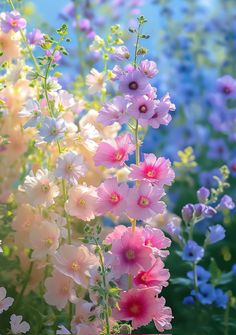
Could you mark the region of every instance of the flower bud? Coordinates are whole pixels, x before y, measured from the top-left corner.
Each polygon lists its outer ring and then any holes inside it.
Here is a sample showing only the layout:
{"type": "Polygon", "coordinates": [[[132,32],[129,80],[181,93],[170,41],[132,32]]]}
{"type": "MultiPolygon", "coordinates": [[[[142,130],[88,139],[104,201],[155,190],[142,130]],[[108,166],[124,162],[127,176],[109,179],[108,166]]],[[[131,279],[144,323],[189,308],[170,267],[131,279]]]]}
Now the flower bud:
{"type": "Polygon", "coordinates": [[[188,223],[192,220],[194,211],[194,206],[192,204],[189,204],[185,205],[182,209],[182,214],[183,220],[187,223],[188,223]]]}
{"type": "Polygon", "coordinates": [[[210,192],[207,188],[203,187],[201,187],[197,192],[197,196],[200,203],[204,203],[208,200],[210,193],[210,192]]]}

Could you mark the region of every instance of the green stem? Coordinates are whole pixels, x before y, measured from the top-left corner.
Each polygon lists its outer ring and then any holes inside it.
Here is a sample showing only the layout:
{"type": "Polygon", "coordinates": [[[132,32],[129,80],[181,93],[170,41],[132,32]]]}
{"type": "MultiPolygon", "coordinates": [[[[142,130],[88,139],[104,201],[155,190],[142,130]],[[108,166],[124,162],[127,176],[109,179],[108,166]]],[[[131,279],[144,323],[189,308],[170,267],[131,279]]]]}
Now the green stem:
{"type": "Polygon", "coordinates": [[[230,304],[228,301],[227,306],[225,310],[224,317],[224,335],[228,335],[229,333],[229,320],[230,308],[230,304]]]}
{"type": "Polygon", "coordinates": [[[17,297],[15,304],[15,308],[17,308],[19,303],[20,303],[26,289],[33,269],[33,260],[32,262],[30,258],[30,265],[26,274],[25,280],[24,280],[22,288],[18,296],[17,297]]]}

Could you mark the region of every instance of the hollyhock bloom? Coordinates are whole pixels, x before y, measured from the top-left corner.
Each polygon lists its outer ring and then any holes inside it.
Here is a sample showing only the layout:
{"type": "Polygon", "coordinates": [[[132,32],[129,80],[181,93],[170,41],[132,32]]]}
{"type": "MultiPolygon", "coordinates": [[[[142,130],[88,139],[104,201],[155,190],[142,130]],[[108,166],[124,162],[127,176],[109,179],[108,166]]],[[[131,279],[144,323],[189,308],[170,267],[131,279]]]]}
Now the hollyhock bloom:
{"type": "Polygon", "coordinates": [[[24,321],[22,321],[23,319],[24,318],[20,315],[18,316],[14,314],[10,316],[10,322],[11,330],[12,334],[23,334],[27,333],[30,329],[30,326],[28,322],[24,321]]]}
{"type": "Polygon", "coordinates": [[[195,241],[191,240],[189,240],[186,244],[183,251],[182,255],[182,259],[186,261],[199,261],[204,255],[204,248],[200,247],[195,241]]]}
{"type": "Polygon", "coordinates": [[[39,104],[38,102],[32,99],[28,99],[26,102],[24,107],[20,113],[19,111],[19,116],[24,117],[30,117],[30,119],[25,123],[23,127],[26,128],[32,127],[36,127],[40,121],[42,117],[42,115],[39,104]]]}
{"type": "MultiPolygon", "coordinates": [[[[94,315],[93,307],[94,307],[93,303],[88,302],[85,300],[81,299],[77,299],[75,315],[71,323],[72,328],[72,332],[77,334],[81,334],[85,335],[86,334],[90,334],[90,332],[88,333],[85,332],[85,330],[89,330],[89,328],[83,329],[83,331],[82,333],[77,330],[79,330],[81,331],[80,327],[84,325],[89,326],[91,326],[91,329],[93,329],[93,323],[90,322],[89,319],[92,315],[94,315]]],[[[95,333],[92,334],[96,334],[96,331],[95,333]]]]}
{"type": "Polygon", "coordinates": [[[217,307],[221,308],[226,309],[229,298],[226,292],[225,294],[222,289],[216,288],[215,291],[215,301],[214,301],[217,307]]]}
{"type": "Polygon", "coordinates": [[[45,142],[50,143],[53,141],[56,141],[64,137],[64,134],[66,130],[66,126],[65,121],[61,118],[54,119],[54,118],[49,117],[45,117],[45,118],[42,123],[42,125],[39,129],[39,134],[45,142]]]}
{"type": "MultiPolygon", "coordinates": [[[[197,284],[200,285],[203,283],[205,283],[210,279],[211,275],[211,273],[210,272],[205,270],[202,266],[197,265],[196,267],[197,279],[197,284]]],[[[187,274],[187,277],[192,280],[192,283],[194,280],[194,275],[193,271],[189,271],[187,274]]]]}
{"type": "Polygon", "coordinates": [[[161,292],[162,288],[168,286],[168,282],[167,282],[170,276],[168,269],[164,269],[164,264],[160,258],[159,257],[148,271],[142,271],[135,277],[133,281],[136,286],[146,286],[150,287],[152,286],[156,288],[158,292],[161,292]]]}
{"type": "Polygon", "coordinates": [[[119,225],[115,227],[111,233],[107,235],[104,241],[105,244],[112,244],[113,240],[120,239],[124,232],[126,232],[128,229],[128,227],[126,227],[123,225],[119,225]]]}
{"type": "Polygon", "coordinates": [[[78,186],[73,186],[68,192],[68,199],[65,204],[65,209],[68,214],[72,216],[74,216],[80,219],[85,221],[89,221],[95,218],[95,208],[97,200],[97,197],[95,189],[93,186],[88,187],[85,185],[80,185],[78,186]]]}
{"type": "Polygon", "coordinates": [[[218,204],[218,209],[223,210],[231,210],[235,208],[235,204],[230,196],[226,195],[224,195],[220,201],[219,206],[218,204]]]}
{"type": "Polygon", "coordinates": [[[129,190],[129,196],[128,194],[129,201],[129,205],[127,208],[126,212],[128,216],[135,219],[142,220],[148,219],[155,215],[163,212],[165,208],[164,202],[160,201],[161,197],[165,194],[162,188],[151,184],[144,181],[141,181],[139,186],[136,186],[129,190]]]}
{"type": "Polygon", "coordinates": [[[83,156],[80,155],[72,151],[69,151],[59,156],[57,160],[57,166],[55,172],[55,176],[66,180],[70,183],[74,185],[78,184],[78,179],[82,176],[84,176],[87,170],[83,160],[83,156]]]}
{"type": "Polygon", "coordinates": [[[150,99],[146,96],[145,95],[143,96],[135,97],[135,99],[132,99],[131,103],[128,108],[128,114],[138,120],[143,119],[149,119],[153,116],[154,112],[155,103],[154,100],[150,99]]]}
{"type": "Polygon", "coordinates": [[[163,250],[161,249],[165,249],[168,248],[171,244],[171,240],[165,236],[163,232],[159,229],[151,227],[147,225],[146,225],[144,229],[142,229],[142,233],[144,238],[144,244],[152,248],[155,256],[163,257],[167,257],[169,255],[169,251],[163,250]]]}
{"type": "Polygon", "coordinates": [[[54,271],[51,278],[50,277],[45,280],[45,284],[46,292],[44,295],[45,300],[49,305],[56,306],[58,310],[62,310],[66,305],[68,301],[72,299],[75,295],[74,289],[74,285],[73,280],[69,277],[55,270],[54,271]]]}
{"type": "Polygon", "coordinates": [[[127,184],[124,184],[118,185],[117,180],[116,178],[110,178],[106,180],[97,188],[97,195],[98,197],[96,211],[101,215],[110,212],[115,215],[120,215],[125,212],[125,210],[127,206],[127,194],[129,189],[127,184]]]}
{"type": "Polygon", "coordinates": [[[30,232],[29,239],[32,250],[33,248],[32,258],[37,259],[43,258],[44,257],[48,254],[53,254],[59,246],[60,230],[55,223],[50,222],[46,221],[43,221],[40,225],[36,225],[30,232]]]}
{"type": "Polygon", "coordinates": [[[82,245],[78,247],[71,245],[63,244],[57,251],[54,255],[53,259],[53,263],[56,269],[63,274],[71,278],[79,285],[84,287],[88,287],[90,275],[89,270],[90,267],[97,263],[96,256],[92,255],[86,246],[82,245]]]}
{"type": "Polygon", "coordinates": [[[120,239],[112,241],[112,245],[111,254],[110,260],[107,261],[111,263],[113,274],[117,279],[124,273],[128,273],[133,275],[137,275],[139,271],[147,270],[154,261],[155,260],[150,247],[144,245],[144,239],[140,230],[131,231],[131,228],[128,228],[126,232],[123,233],[120,239]]]}
{"type": "Polygon", "coordinates": [[[165,330],[169,330],[172,328],[171,323],[171,322],[173,318],[171,308],[165,306],[165,300],[162,296],[161,298],[158,298],[158,302],[155,314],[153,318],[154,323],[158,331],[162,332],[165,330]]]}
{"type": "Polygon", "coordinates": [[[100,122],[105,125],[111,125],[115,122],[118,122],[119,124],[123,124],[127,122],[126,107],[127,109],[127,102],[122,96],[118,96],[113,99],[111,103],[106,103],[100,111],[96,121],[100,122]]]}
{"type": "Polygon", "coordinates": [[[88,86],[88,90],[90,94],[100,93],[106,86],[105,81],[105,73],[101,72],[99,72],[95,69],[94,68],[89,72],[91,73],[86,76],[86,85],[88,86]]]}
{"type": "Polygon", "coordinates": [[[16,11],[10,11],[12,12],[2,13],[0,17],[1,21],[0,26],[1,26],[1,30],[5,33],[7,33],[12,30],[15,32],[17,32],[20,30],[25,28],[26,26],[26,21],[25,19],[21,17],[20,13],[16,11]]]}
{"type": "Polygon", "coordinates": [[[91,24],[89,20],[87,19],[83,19],[83,18],[79,20],[78,24],[79,28],[81,31],[86,32],[90,31],[91,28],[91,24]]]}
{"type": "Polygon", "coordinates": [[[132,142],[131,135],[127,133],[124,133],[113,140],[113,139],[109,140],[103,141],[99,144],[98,148],[94,157],[94,161],[96,166],[102,165],[109,168],[114,167],[119,167],[123,166],[125,161],[128,160],[128,155],[134,152],[135,150],[135,146],[132,142]]]}
{"type": "Polygon", "coordinates": [[[138,67],[140,71],[144,74],[149,78],[152,78],[156,76],[159,71],[158,71],[156,63],[154,61],[146,60],[148,59],[141,61],[138,67]]]}
{"type": "Polygon", "coordinates": [[[42,205],[49,206],[53,204],[54,202],[54,198],[58,196],[59,194],[59,188],[54,184],[52,176],[49,173],[47,169],[43,169],[45,170],[37,170],[36,174],[34,175],[32,171],[31,171],[30,175],[26,176],[25,181],[23,187],[27,194],[29,203],[33,206],[42,205]]]}
{"type": "Polygon", "coordinates": [[[121,92],[121,93],[135,97],[147,94],[148,93],[150,89],[150,85],[148,81],[147,77],[138,70],[133,70],[133,71],[121,76],[119,79],[120,79],[120,83],[119,88],[121,92]]]}
{"type": "Polygon", "coordinates": [[[114,53],[112,54],[112,58],[117,61],[119,61],[126,60],[130,58],[130,54],[128,48],[125,46],[118,46],[120,47],[116,47],[114,53]]]}
{"type": "Polygon", "coordinates": [[[27,36],[27,40],[30,45],[40,45],[44,40],[44,36],[42,32],[38,29],[33,29],[33,31],[28,33],[27,36]]]}
{"type": "Polygon", "coordinates": [[[136,329],[142,326],[149,324],[153,318],[156,312],[158,304],[158,298],[156,298],[156,292],[155,288],[133,288],[126,292],[125,291],[120,294],[119,309],[115,309],[113,312],[114,317],[118,320],[132,321],[132,328],[136,329]]]}
{"type": "Polygon", "coordinates": [[[218,89],[224,96],[229,97],[235,97],[236,95],[236,80],[232,77],[229,75],[225,75],[217,80],[217,85],[218,89]]]}
{"type": "Polygon", "coordinates": [[[60,113],[64,112],[65,111],[74,106],[75,106],[75,101],[73,95],[64,90],[60,90],[55,96],[54,101],[55,105],[55,109],[60,113]]]}
{"type": "Polygon", "coordinates": [[[6,61],[10,61],[19,57],[20,56],[20,52],[19,43],[17,40],[13,39],[13,34],[11,33],[7,33],[7,34],[0,31],[0,52],[4,53],[0,56],[0,64],[1,64],[6,61]]]}
{"type": "Polygon", "coordinates": [[[131,179],[138,180],[146,180],[159,186],[162,187],[165,185],[171,185],[171,184],[174,179],[175,175],[173,169],[171,168],[171,164],[169,160],[162,157],[157,158],[154,154],[150,153],[152,154],[144,154],[144,162],[139,163],[139,165],[131,164],[131,172],[129,176],[131,179]]]}
{"type": "Polygon", "coordinates": [[[162,125],[168,125],[172,118],[170,114],[169,115],[169,111],[174,111],[175,109],[175,105],[171,103],[169,93],[167,93],[161,100],[157,102],[154,112],[154,113],[150,119],[148,120],[148,124],[154,128],[159,128],[161,124],[162,125]]]}
{"type": "Polygon", "coordinates": [[[223,226],[219,224],[215,224],[217,225],[210,226],[207,235],[207,239],[208,243],[213,244],[224,239],[225,237],[225,230],[223,226]]]}
{"type": "Polygon", "coordinates": [[[6,297],[6,293],[7,293],[5,288],[4,287],[0,287],[0,314],[4,313],[3,312],[3,311],[7,311],[8,310],[11,305],[12,307],[12,305],[14,301],[14,299],[10,297],[6,297]]]}
{"type": "Polygon", "coordinates": [[[53,60],[52,58],[52,63],[54,63],[54,64],[59,62],[62,58],[62,55],[60,51],[58,50],[57,49],[54,53],[52,50],[46,50],[45,55],[51,58],[52,56],[53,60]]]}

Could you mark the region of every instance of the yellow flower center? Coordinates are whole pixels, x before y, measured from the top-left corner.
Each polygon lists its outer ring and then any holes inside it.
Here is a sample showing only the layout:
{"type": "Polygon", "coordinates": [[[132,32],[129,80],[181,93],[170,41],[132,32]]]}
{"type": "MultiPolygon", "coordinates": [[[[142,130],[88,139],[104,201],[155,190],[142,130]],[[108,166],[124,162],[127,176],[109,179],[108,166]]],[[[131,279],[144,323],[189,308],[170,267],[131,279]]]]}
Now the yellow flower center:
{"type": "Polygon", "coordinates": [[[73,271],[78,271],[80,267],[79,266],[77,262],[75,260],[73,263],[72,261],[71,268],[73,271]]]}
{"type": "Polygon", "coordinates": [[[126,255],[127,259],[132,260],[135,258],[135,254],[134,250],[129,249],[129,250],[126,251],[126,255]]]}

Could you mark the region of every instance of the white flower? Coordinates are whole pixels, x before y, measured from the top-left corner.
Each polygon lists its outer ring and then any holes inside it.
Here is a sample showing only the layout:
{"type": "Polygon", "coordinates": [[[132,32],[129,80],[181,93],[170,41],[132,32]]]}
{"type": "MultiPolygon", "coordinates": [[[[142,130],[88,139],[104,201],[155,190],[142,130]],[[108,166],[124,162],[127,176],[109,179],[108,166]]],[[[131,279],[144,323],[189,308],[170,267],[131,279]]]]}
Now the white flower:
{"type": "Polygon", "coordinates": [[[13,303],[14,299],[10,297],[6,297],[6,289],[4,287],[0,287],[0,314],[4,313],[3,312],[3,311],[7,311],[9,308],[13,303]]]}
{"type": "Polygon", "coordinates": [[[93,94],[101,92],[102,89],[106,87],[105,80],[104,82],[105,77],[105,73],[101,72],[99,72],[95,69],[94,68],[89,72],[91,73],[86,76],[86,85],[87,83],[89,93],[93,94]]]}
{"type": "Polygon", "coordinates": [[[17,316],[18,315],[12,314],[10,319],[11,331],[14,334],[19,334],[23,333],[23,334],[27,333],[30,329],[30,324],[25,321],[22,322],[23,318],[21,315],[17,316]]]}
{"type": "Polygon", "coordinates": [[[96,35],[94,39],[92,44],[91,44],[89,48],[90,50],[90,51],[94,52],[95,51],[100,51],[105,45],[105,43],[103,39],[98,35],[96,35]]]}
{"type": "Polygon", "coordinates": [[[57,335],[66,335],[71,334],[63,325],[59,325],[58,328],[58,330],[56,332],[57,335]]]}
{"type": "Polygon", "coordinates": [[[60,90],[55,97],[55,107],[59,112],[63,112],[68,109],[74,106],[75,105],[75,101],[73,95],[64,90],[60,90]]]}

